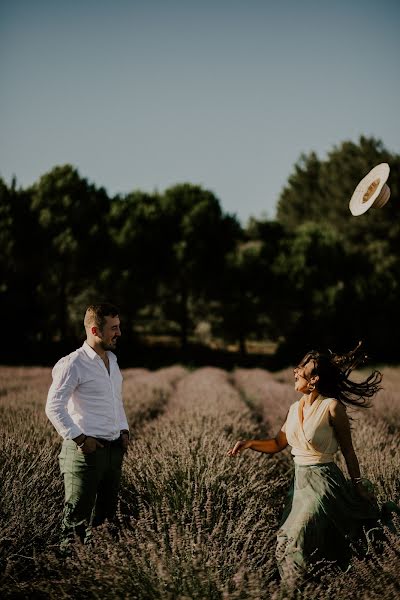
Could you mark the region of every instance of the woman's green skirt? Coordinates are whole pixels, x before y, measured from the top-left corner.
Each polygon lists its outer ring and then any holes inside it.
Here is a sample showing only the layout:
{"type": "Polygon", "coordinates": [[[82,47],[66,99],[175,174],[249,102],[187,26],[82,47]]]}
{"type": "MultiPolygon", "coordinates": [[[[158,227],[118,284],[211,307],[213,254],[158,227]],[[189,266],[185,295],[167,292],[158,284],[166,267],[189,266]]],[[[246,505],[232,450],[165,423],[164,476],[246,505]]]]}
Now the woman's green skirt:
{"type": "Polygon", "coordinates": [[[295,476],[290,489],[278,532],[276,556],[281,577],[285,579],[298,579],[319,566],[327,561],[335,564],[344,570],[348,567],[351,556],[355,554],[360,557],[366,554],[372,542],[380,542],[384,537],[381,521],[382,513],[377,504],[360,497],[351,482],[345,479],[344,475],[337,465],[332,462],[325,464],[309,465],[305,466],[295,465],[295,476]]]}

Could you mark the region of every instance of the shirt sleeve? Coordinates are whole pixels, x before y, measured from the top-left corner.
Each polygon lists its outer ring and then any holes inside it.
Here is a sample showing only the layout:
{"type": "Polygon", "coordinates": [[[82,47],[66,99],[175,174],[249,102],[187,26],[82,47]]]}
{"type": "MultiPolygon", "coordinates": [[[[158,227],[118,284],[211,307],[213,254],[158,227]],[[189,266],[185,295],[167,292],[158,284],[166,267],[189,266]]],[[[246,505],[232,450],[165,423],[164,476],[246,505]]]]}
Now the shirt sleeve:
{"type": "Polygon", "coordinates": [[[120,408],[120,431],[124,430],[128,430],[129,432],[129,427],[125,413],[122,401],[121,399],[120,408]]]}
{"type": "Polygon", "coordinates": [[[123,403],[122,392],[123,377],[118,365],[116,358],[115,360],[115,367],[118,372],[118,387],[116,391],[117,393],[117,405],[116,407],[118,412],[119,426],[120,431],[125,430],[129,431],[129,427],[126,416],[123,403]]]}
{"type": "Polygon", "coordinates": [[[129,426],[127,420],[123,403],[122,394],[122,389],[121,392],[119,396],[119,405],[120,425],[120,430],[128,430],[129,432],[129,426]]]}
{"type": "Polygon", "coordinates": [[[52,373],[53,381],[48,393],[45,412],[47,416],[59,434],[65,439],[72,439],[77,437],[83,433],[72,419],[67,410],[68,402],[74,391],[79,384],[78,369],[70,357],[64,357],[54,367],[52,373]]]}

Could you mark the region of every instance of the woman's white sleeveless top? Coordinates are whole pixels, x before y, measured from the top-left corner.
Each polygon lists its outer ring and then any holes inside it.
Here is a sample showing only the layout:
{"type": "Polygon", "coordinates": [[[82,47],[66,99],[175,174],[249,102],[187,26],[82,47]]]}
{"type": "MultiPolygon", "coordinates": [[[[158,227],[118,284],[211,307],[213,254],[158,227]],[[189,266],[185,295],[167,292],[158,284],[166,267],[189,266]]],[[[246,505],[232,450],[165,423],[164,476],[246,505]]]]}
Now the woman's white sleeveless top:
{"type": "Polygon", "coordinates": [[[291,452],[294,457],[295,463],[301,465],[307,465],[332,462],[334,455],[338,449],[338,443],[334,429],[329,421],[329,406],[334,398],[326,398],[320,395],[314,401],[309,408],[304,404],[303,414],[304,416],[302,424],[299,415],[299,400],[291,405],[286,421],[282,428],[286,435],[288,443],[292,448],[291,452]]]}

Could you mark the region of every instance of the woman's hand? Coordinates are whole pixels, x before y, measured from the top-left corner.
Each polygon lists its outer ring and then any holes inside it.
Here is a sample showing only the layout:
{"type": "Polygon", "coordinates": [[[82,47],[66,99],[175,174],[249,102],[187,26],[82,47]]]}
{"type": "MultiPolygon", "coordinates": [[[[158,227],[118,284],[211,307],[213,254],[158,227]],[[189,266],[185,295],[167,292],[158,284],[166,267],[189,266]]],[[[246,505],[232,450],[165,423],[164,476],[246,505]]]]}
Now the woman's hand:
{"type": "Polygon", "coordinates": [[[355,488],[358,495],[363,499],[369,502],[369,503],[376,504],[377,502],[374,493],[366,487],[366,485],[362,482],[358,482],[360,483],[354,484],[355,488]]]}
{"type": "Polygon", "coordinates": [[[233,456],[234,456],[238,454],[243,450],[249,448],[251,444],[251,440],[241,440],[237,442],[236,442],[235,446],[231,449],[228,451],[228,455],[233,456]]]}
{"type": "Polygon", "coordinates": [[[280,430],[275,438],[264,440],[239,440],[232,449],[228,451],[228,455],[233,456],[239,454],[242,450],[251,449],[258,452],[270,454],[274,454],[283,450],[288,444],[285,432],[280,430]]]}

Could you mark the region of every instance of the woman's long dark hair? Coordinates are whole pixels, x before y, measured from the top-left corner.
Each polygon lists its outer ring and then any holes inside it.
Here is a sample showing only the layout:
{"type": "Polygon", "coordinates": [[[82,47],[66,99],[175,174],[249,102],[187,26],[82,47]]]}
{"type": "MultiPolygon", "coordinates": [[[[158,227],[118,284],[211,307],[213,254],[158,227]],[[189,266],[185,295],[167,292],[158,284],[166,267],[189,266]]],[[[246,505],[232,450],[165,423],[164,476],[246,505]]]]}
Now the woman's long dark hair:
{"type": "Polygon", "coordinates": [[[312,351],[307,353],[298,366],[303,366],[311,360],[316,364],[311,375],[318,375],[319,379],[316,388],[322,396],[335,398],[345,404],[360,407],[367,408],[371,406],[371,399],[381,388],[382,375],[379,371],[375,370],[363,381],[359,382],[352,381],[349,377],[353,370],[365,363],[368,358],[361,348],[362,341],[355,348],[346,354],[336,354],[330,351],[326,352],[312,351]]]}

